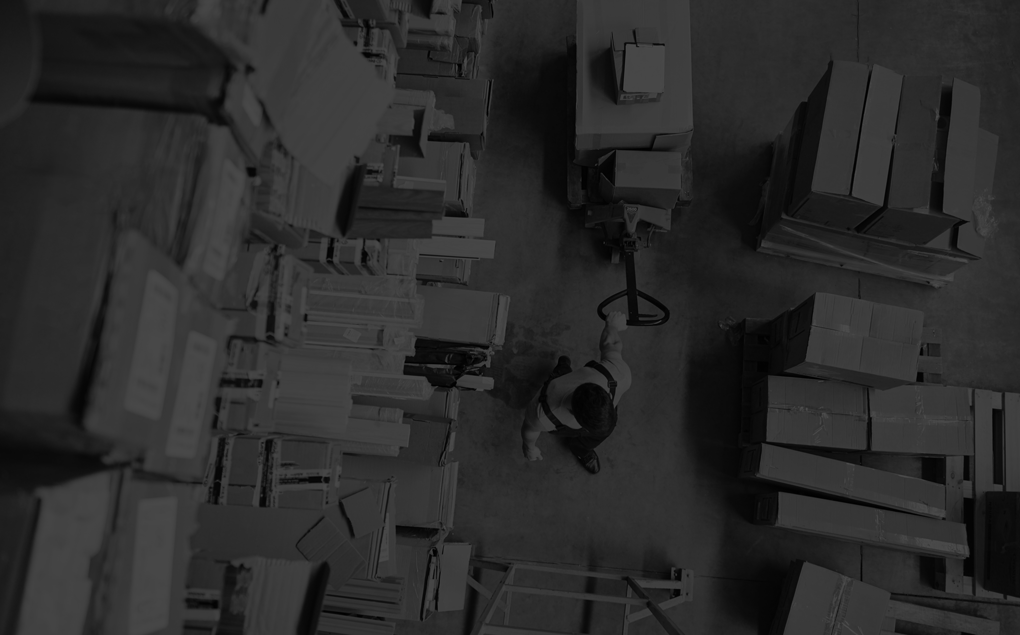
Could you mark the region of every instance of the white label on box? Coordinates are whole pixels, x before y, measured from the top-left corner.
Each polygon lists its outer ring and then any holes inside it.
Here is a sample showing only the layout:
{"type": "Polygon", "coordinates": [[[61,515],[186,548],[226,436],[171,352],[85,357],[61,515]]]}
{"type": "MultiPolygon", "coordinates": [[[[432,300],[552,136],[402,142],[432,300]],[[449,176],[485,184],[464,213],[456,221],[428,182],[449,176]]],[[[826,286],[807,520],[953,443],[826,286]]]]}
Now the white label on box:
{"type": "Polygon", "coordinates": [[[346,328],[343,334],[345,338],[353,342],[357,342],[360,340],[361,334],[360,332],[350,328],[346,328]]]}
{"type": "Polygon", "coordinates": [[[213,373],[217,351],[216,340],[206,335],[192,330],[188,336],[167,441],[165,452],[168,457],[185,459],[193,459],[197,453],[210,392],[213,388],[213,373]]]}
{"type": "Polygon", "coordinates": [[[177,498],[173,496],[140,500],[138,505],[131,581],[128,626],[129,635],[145,635],[169,627],[177,517],[177,498]]]}
{"type": "Polygon", "coordinates": [[[125,397],[124,407],[127,411],[155,421],[161,419],[164,400],[173,353],[178,302],[178,290],[168,279],[155,270],[150,270],[147,277],[125,397]]]}
{"type": "Polygon", "coordinates": [[[246,174],[229,159],[225,159],[221,167],[221,174],[218,195],[216,199],[209,239],[203,264],[203,271],[219,282],[226,277],[232,247],[235,241],[237,215],[246,182],[246,174]]]}
{"type": "Polygon", "coordinates": [[[245,82],[241,102],[242,107],[255,127],[260,127],[262,123],[263,111],[262,107],[256,96],[247,82],[245,82]]]}

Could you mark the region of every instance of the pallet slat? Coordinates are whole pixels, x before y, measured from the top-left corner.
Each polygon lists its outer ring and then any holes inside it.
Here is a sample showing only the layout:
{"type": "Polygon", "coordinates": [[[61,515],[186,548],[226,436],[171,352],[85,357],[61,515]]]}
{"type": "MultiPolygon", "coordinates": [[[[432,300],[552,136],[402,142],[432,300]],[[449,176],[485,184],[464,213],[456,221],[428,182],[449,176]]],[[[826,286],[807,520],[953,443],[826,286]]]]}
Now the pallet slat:
{"type": "Polygon", "coordinates": [[[895,600],[890,600],[887,615],[895,619],[928,626],[932,626],[953,631],[961,631],[970,635],[999,635],[999,623],[995,621],[902,602],[895,600]]]}

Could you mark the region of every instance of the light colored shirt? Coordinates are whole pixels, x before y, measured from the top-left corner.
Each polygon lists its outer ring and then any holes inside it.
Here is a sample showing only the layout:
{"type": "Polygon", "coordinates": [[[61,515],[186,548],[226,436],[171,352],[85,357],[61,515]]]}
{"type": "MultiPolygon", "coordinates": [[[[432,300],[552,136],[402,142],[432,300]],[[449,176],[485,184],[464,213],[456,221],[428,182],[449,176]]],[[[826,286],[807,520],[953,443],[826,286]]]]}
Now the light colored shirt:
{"type": "MultiPolygon", "coordinates": [[[[569,410],[574,390],[583,383],[594,383],[609,392],[608,383],[604,375],[594,368],[581,367],[550,382],[546,394],[549,405],[555,417],[566,427],[577,429],[581,427],[569,410]]],[[[607,352],[599,361],[617,382],[614,405],[618,405],[623,394],[630,388],[632,381],[631,371],[619,352],[607,352]]],[[[554,431],[557,427],[546,415],[539,403],[539,395],[534,398],[526,410],[526,421],[546,432],[554,431]]]]}

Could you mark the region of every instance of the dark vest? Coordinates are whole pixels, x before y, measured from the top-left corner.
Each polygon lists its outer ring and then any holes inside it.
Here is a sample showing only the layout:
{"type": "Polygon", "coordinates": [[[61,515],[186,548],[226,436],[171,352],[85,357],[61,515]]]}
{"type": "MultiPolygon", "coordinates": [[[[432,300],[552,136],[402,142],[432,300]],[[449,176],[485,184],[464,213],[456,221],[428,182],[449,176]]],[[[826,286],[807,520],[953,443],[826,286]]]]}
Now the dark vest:
{"type": "MultiPolygon", "coordinates": [[[[543,412],[546,416],[553,424],[555,428],[555,434],[562,437],[579,436],[587,436],[591,433],[583,428],[572,428],[562,423],[554,414],[548,402],[547,395],[548,384],[554,379],[550,378],[543,386],[539,398],[539,402],[543,412]]],[[[606,378],[614,410],[616,407],[615,403],[617,382],[606,368],[598,362],[593,360],[587,363],[584,367],[595,369],[606,378]]]]}

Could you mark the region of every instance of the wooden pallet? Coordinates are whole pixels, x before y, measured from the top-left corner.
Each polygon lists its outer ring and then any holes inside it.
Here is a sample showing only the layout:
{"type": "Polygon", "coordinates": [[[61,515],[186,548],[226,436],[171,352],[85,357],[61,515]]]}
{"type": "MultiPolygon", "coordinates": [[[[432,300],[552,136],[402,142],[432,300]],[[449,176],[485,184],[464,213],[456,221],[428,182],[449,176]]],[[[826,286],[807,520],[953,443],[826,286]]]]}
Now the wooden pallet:
{"type": "Polygon", "coordinates": [[[892,599],[890,601],[882,629],[882,635],[892,635],[897,632],[898,622],[907,622],[920,625],[934,627],[968,635],[1000,635],[1000,624],[996,621],[913,604],[892,599]]]}
{"type": "Polygon", "coordinates": [[[991,491],[1020,491],[1020,394],[995,392],[986,390],[973,390],[970,394],[974,419],[975,453],[974,457],[950,457],[939,460],[940,475],[947,488],[947,520],[966,523],[972,540],[972,552],[969,560],[944,560],[934,588],[947,593],[997,600],[1012,603],[1020,603],[1020,597],[1007,596],[986,590],[983,586],[988,558],[988,529],[986,518],[985,495],[991,491]],[[974,575],[964,575],[969,567],[974,575]],[[968,500],[973,501],[970,507],[964,503],[968,500]]]}
{"type": "Polygon", "coordinates": [[[924,327],[922,334],[922,342],[920,354],[918,361],[918,371],[917,384],[926,385],[924,384],[939,385],[944,384],[943,378],[944,372],[941,353],[942,339],[942,330],[934,327],[924,327]]]}

